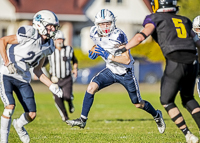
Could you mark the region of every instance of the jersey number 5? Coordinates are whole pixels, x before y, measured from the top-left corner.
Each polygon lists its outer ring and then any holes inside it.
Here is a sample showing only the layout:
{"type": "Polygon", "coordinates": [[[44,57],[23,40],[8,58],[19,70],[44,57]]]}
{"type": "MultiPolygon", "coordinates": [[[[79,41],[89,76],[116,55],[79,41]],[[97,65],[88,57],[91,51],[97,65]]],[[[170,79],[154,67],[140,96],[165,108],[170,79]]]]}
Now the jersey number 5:
{"type": "Polygon", "coordinates": [[[187,36],[187,32],[185,27],[184,24],[183,24],[181,19],[173,18],[172,19],[172,20],[176,29],[177,35],[179,38],[186,38],[187,36]]]}

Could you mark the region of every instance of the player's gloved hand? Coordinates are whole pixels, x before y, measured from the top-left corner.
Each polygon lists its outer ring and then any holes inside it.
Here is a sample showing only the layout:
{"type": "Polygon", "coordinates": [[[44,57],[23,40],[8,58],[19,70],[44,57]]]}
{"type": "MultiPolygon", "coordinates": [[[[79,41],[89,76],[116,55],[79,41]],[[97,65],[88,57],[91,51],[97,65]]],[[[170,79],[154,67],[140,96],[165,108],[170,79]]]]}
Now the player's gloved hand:
{"type": "Polygon", "coordinates": [[[49,86],[49,90],[53,93],[55,94],[60,98],[64,97],[63,96],[63,92],[62,89],[57,85],[59,84],[52,84],[49,86]]]}
{"type": "Polygon", "coordinates": [[[51,80],[53,83],[57,83],[58,82],[58,78],[56,76],[52,76],[51,79],[51,80]]]}
{"type": "Polygon", "coordinates": [[[6,67],[8,68],[9,74],[13,74],[17,72],[16,68],[15,68],[13,63],[9,63],[6,67]]]}
{"type": "Polygon", "coordinates": [[[101,47],[98,45],[97,46],[95,50],[95,51],[99,53],[99,55],[103,57],[107,60],[109,55],[110,55],[110,53],[106,51],[101,47]]]}
{"type": "Polygon", "coordinates": [[[97,53],[93,53],[90,49],[88,52],[89,52],[89,58],[93,60],[97,58],[98,56],[98,54],[97,53]]]}
{"type": "Polygon", "coordinates": [[[127,51],[128,50],[124,47],[120,49],[117,49],[114,54],[114,57],[123,53],[127,51]]]}

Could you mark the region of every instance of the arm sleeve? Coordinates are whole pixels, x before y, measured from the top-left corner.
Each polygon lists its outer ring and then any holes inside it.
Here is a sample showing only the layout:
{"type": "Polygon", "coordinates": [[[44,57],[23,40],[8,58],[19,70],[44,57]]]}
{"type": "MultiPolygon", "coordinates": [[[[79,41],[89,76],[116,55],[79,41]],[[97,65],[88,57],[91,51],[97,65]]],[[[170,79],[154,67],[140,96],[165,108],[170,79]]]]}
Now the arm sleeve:
{"type": "Polygon", "coordinates": [[[78,61],[73,51],[72,62],[73,64],[78,63],[78,61]]]}
{"type": "Polygon", "coordinates": [[[153,19],[153,15],[147,15],[145,19],[144,18],[143,26],[144,28],[146,24],[151,23],[156,27],[156,24],[153,19]]]}
{"type": "Polygon", "coordinates": [[[45,60],[43,66],[44,68],[49,62],[48,57],[45,57],[45,60]]]}

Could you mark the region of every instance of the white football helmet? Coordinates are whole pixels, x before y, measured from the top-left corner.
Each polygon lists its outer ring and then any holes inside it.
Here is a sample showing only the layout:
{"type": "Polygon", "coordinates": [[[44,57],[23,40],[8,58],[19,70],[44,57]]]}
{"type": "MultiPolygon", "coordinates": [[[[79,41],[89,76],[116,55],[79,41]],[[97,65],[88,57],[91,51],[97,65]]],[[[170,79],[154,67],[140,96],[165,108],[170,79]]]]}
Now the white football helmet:
{"type": "Polygon", "coordinates": [[[59,25],[59,21],[55,13],[51,11],[47,10],[42,10],[38,12],[34,15],[33,20],[33,27],[38,30],[39,34],[47,36],[49,38],[53,38],[55,36],[56,32],[58,29],[59,25]],[[56,30],[53,33],[53,31],[49,34],[47,33],[46,26],[50,24],[53,25],[54,25],[56,30]]]}
{"type": "Polygon", "coordinates": [[[65,39],[64,36],[63,32],[60,30],[59,29],[56,33],[55,38],[54,37],[55,41],[57,39],[63,39],[64,40],[65,39]]]}
{"type": "Polygon", "coordinates": [[[198,16],[194,18],[193,23],[193,28],[192,28],[195,33],[197,33],[199,38],[200,38],[200,16],[198,16]]]}
{"type": "Polygon", "coordinates": [[[104,35],[105,36],[109,34],[116,28],[115,23],[116,20],[114,15],[110,10],[106,9],[103,9],[97,13],[95,17],[94,23],[97,28],[97,30],[100,35],[104,35]],[[110,27],[109,26],[109,31],[111,32],[106,33],[102,31],[104,30],[100,28],[99,23],[103,23],[106,22],[110,22],[112,23],[110,27]]]}

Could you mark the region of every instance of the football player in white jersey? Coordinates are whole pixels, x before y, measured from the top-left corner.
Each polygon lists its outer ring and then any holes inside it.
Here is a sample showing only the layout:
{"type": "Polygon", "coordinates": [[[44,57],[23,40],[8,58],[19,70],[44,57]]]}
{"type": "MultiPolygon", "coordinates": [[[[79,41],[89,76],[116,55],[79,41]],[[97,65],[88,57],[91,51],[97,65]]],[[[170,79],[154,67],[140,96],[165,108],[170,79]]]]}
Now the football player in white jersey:
{"type": "MultiPolygon", "coordinates": [[[[192,27],[193,30],[196,34],[194,38],[194,40],[195,42],[199,40],[200,38],[200,16],[196,16],[193,21],[193,29],[192,27]]],[[[199,65],[198,73],[197,80],[197,90],[200,98],[200,64],[199,65]]],[[[199,57],[198,55],[198,58],[199,64],[200,62],[200,50],[197,49],[199,57]]]]}
{"type": "Polygon", "coordinates": [[[25,113],[24,113],[17,119],[13,119],[13,125],[20,138],[23,143],[27,143],[30,142],[30,138],[24,126],[34,120],[36,116],[36,105],[34,97],[34,93],[30,85],[31,75],[29,71],[30,67],[34,67],[34,72],[40,80],[42,82],[49,87],[50,91],[62,98],[62,91],[57,84],[53,84],[43,73],[41,69],[44,61],[45,57],[52,53],[55,49],[52,38],[55,34],[59,26],[59,22],[57,16],[52,12],[48,10],[41,10],[34,15],[33,20],[33,26],[24,26],[20,27],[15,35],[7,36],[0,38],[0,53],[2,57],[4,62],[0,69],[0,96],[5,108],[1,117],[1,143],[7,143],[8,139],[11,122],[11,117],[14,111],[15,107],[15,101],[13,95],[13,91],[15,92],[20,102],[23,107],[25,113]],[[7,49],[7,44],[11,44],[11,48],[7,49]]]}
{"type": "Polygon", "coordinates": [[[140,95],[139,86],[135,77],[133,68],[134,60],[129,51],[124,52],[124,53],[114,57],[113,55],[118,48],[120,44],[127,44],[127,38],[124,32],[120,29],[115,27],[115,19],[114,15],[110,10],[106,9],[102,9],[95,17],[95,26],[92,27],[90,31],[90,36],[94,43],[98,46],[95,51],[100,53],[94,53],[96,52],[89,51],[89,58],[94,59],[99,55],[103,58],[106,63],[106,68],[101,71],[93,78],[88,86],[83,102],[81,117],[77,119],[73,120],[67,120],[67,123],[72,126],[78,126],[81,128],[85,128],[87,118],[94,99],[94,94],[98,91],[114,83],[119,83],[125,87],[133,104],[138,108],[142,109],[151,114],[154,118],[157,124],[160,133],[164,133],[165,129],[165,124],[160,110],[155,110],[151,104],[147,101],[143,100],[140,95]]]}

